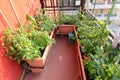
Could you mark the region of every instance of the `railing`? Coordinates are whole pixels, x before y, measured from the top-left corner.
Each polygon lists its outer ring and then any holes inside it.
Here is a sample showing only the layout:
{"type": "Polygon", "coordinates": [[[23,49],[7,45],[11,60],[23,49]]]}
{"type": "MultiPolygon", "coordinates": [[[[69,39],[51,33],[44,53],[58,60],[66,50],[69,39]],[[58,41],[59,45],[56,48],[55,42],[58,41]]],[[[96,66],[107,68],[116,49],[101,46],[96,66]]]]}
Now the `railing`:
{"type": "MultiPolygon", "coordinates": [[[[109,39],[113,43],[114,42],[114,39],[116,35],[113,31],[110,30],[109,39]]],[[[92,19],[95,19],[97,21],[97,20],[94,15],[92,15],[92,13],[88,9],[85,9],[85,12],[88,16],[91,17],[92,19]]],[[[118,46],[117,46],[120,49],[120,40],[117,42],[118,46]]],[[[101,27],[98,23],[96,23],[98,25],[98,27],[101,27]]],[[[118,39],[120,36],[118,36],[118,39]]],[[[106,27],[108,27],[106,26],[106,27]]],[[[119,35],[120,35],[120,34],[119,35]]]]}
{"type": "Polygon", "coordinates": [[[61,10],[72,10],[77,9],[80,5],[80,0],[43,0],[44,8],[47,8],[47,10],[58,10],[59,7],[60,9],[61,10]]]}

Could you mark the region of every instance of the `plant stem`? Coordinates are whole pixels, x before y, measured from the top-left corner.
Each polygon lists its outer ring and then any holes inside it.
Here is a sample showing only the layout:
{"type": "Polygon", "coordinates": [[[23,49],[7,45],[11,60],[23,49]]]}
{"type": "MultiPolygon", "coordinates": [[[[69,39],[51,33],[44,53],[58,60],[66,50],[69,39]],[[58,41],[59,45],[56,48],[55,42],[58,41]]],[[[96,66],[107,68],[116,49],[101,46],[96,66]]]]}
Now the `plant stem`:
{"type": "Polygon", "coordinates": [[[110,18],[111,17],[115,7],[116,2],[118,1],[116,0],[114,0],[111,8],[109,13],[107,14],[109,14],[106,21],[106,26],[109,22],[110,18]]]}
{"type": "Polygon", "coordinates": [[[93,9],[92,14],[94,14],[94,10],[96,5],[96,0],[95,0],[93,9]]]}

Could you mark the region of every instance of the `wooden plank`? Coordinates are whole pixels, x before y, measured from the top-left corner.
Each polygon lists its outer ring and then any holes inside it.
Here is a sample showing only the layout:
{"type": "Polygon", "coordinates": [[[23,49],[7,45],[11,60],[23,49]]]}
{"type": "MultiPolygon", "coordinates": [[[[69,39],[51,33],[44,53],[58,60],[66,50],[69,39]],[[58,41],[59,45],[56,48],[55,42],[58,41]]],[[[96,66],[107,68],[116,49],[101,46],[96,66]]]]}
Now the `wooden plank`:
{"type": "Polygon", "coordinates": [[[70,2],[71,4],[70,0],[68,0],[68,6],[70,6],[70,2]]]}
{"type": "Polygon", "coordinates": [[[58,0],[56,0],[56,6],[58,6],[58,0]]]}
{"type": "Polygon", "coordinates": [[[62,0],[62,8],[64,5],[64,0],[62,0]]]}
{"type": "Polygon", "coordinates": [[[46,0],[44,0],[44,4],[46,8],[47,6],[46,0]]]}
{"type": "Polygon", "coordinates": [[[52,5],[49,6],[53,7],[53,0],[50,0],[50,4],[52,5]]]}

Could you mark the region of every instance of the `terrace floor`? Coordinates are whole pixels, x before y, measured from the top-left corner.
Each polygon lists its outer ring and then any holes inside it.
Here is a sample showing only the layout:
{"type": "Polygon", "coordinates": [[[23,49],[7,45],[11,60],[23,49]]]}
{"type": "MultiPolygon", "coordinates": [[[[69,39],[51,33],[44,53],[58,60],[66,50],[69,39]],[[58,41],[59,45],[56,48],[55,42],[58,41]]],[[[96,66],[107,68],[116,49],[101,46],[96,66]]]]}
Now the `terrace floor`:
{"type": "Polygon", "coordinates": [[[42,73],[35,73],[29,72],[31,73],[26,73],[23,80],[81,80],[78,61],[77,58],[77,54],[75,52],[75,44],[68,43],[68,41],[67,36],[56,36],[56,44],[54,45],[53,46],[50,52],[50,54],[47,64],[45,71],[42,73]]]}

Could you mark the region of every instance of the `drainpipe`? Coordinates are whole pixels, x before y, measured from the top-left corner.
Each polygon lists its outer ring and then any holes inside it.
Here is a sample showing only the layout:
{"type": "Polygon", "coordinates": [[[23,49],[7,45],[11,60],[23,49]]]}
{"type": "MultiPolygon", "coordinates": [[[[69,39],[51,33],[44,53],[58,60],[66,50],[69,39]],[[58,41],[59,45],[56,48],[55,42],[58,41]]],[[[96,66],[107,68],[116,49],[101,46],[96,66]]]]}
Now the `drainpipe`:
{"type": "Polygon", "coordinates": [[[9,23],[9,22],[1,10],[0,9],[0,13],[7,24],[10,29],[14,30],[9,23]]]}
{"type": "Polygon", "coordinates": [[[19,23],[20,23],[20,20],[17,12],[13,4],[12,0],[10,0],[10,3],[12,7],[14,13],[19,23]]]}

